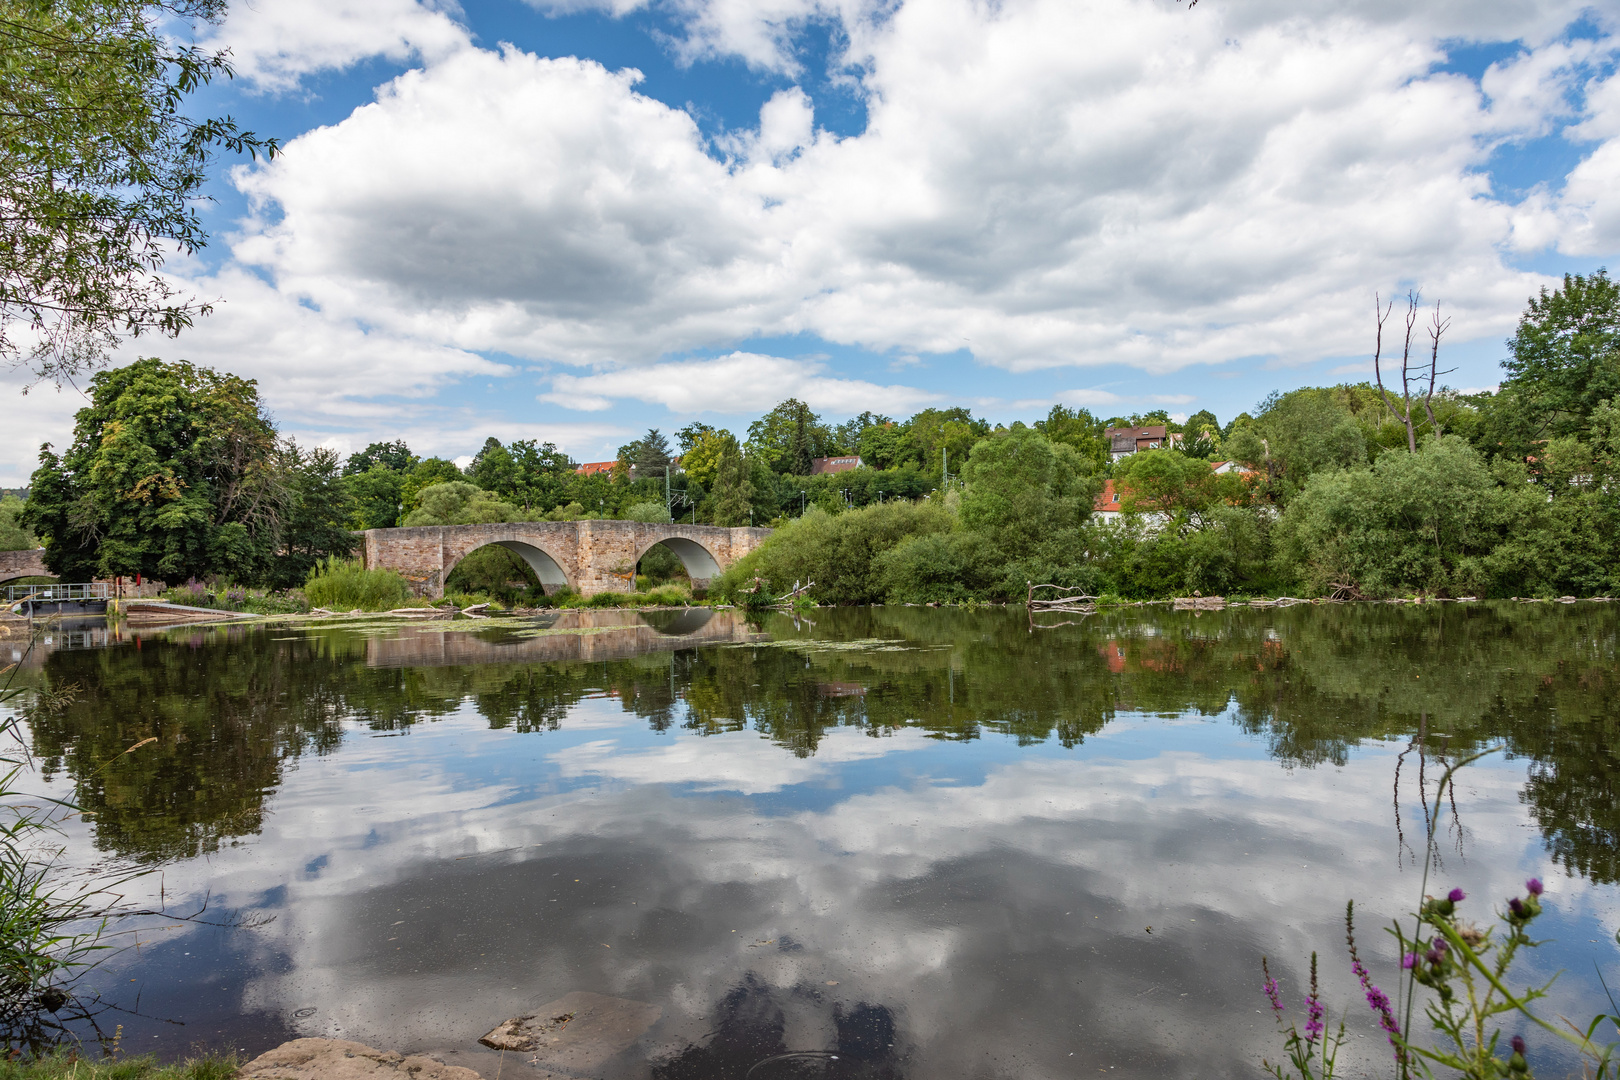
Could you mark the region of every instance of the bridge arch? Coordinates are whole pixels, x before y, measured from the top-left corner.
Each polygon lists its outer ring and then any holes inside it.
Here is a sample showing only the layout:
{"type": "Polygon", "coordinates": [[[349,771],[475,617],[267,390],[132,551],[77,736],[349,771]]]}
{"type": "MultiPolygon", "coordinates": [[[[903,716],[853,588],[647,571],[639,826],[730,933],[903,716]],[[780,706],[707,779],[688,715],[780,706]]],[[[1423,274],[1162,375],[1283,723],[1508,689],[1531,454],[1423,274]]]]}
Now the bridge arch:
{"type": "Polygon", "coordinates": [[[535,544],[513,539],[499,539],[469,547],[453,559],[447,559],[443,569],[441,581],[446,581],[457,565],[470,554],[489,546],[499,546],[519,556],[534,572],[547,593],[564,588],[577,590],[577,582],[572,580],[557,558],[540,546],[535,544]]]}
{"type": "Polygon", "coordinates": [[[677,535],[671,535],[647,542],[636,554],[637,565],[652,548],[661,544],[673,553],[679,559],[694,583],[711,581],[722,573],[722,567],[714,554],[701,543],[688,537],[677,535]]]}
{"type": "Polygon", "coordinates": [[[22,550],[0,552],[0,583],[26,577],[56,577],[43,563],[43,549],[24,549],[22,550]]]}

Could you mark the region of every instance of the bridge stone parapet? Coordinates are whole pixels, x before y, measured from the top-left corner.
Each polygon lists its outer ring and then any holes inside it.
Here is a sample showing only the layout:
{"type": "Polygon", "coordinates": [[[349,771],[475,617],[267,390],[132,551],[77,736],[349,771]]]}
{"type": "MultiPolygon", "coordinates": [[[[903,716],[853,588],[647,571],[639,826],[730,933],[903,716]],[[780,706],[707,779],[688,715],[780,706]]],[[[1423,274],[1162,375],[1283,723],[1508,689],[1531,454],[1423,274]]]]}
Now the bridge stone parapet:
{"type": "Polygon", "coordinates": [[[54,577],[46,567],[43,560],[44,548],[9,551],[0,551],[0,583],[24,577],[54,577]]]}
{"type": "Polygon", "coordinates": [[[770,529],[646,523],[614,520],[592,520],[572,522],[536,522],[374,529],[364,532],[363,557],[365,567],[395,569],[408,579],[419,596],[442,597],[445,580],[458,562],[473,551],[494,544],[515,552],[527,562],[549,593],[568,586],[585,597],[608,591],[630,591],[635,564],[652,547],[662,542],[680,558],[695,586],[702,587],[755,548],[770,534],[770,529]]]}

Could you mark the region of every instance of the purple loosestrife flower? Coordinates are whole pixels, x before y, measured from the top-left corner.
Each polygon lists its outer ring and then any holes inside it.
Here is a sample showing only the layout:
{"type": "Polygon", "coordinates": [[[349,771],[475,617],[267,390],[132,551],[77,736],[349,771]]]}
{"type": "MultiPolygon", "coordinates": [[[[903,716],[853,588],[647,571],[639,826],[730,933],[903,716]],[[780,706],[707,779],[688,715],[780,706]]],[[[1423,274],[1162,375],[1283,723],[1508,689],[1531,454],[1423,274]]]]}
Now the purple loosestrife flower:
{"type": "Polygon", "coordinates": [[[1526,889],[1531,895],[1539,897],[1544,892],[1544,886],[1540,879],[1536,878],[1531,878],[1526,883],[1526,889]]]}
{"type": "Polygon", "coordinates": [[[1268,962],[1264,956],[1262,962],[1262,968],[1265,978],[1262,989],[1269,1000],[1276,1016],[1279,1020],[1284,1011],[1284,1007],[1280,999],[1279,983],[1269,974],[1268,962]]]}
{"type": "Polygon", "coordinates": [[[1453,888],[1448,894],[1448,899],[1453,903],[1457,903],[1466,899],[1466,894],[1459,888],[1453,888]]]}
{"type": "Polygon", "coordinates": [[[1391,1003],[1387,995],[1379,988],[1371,982],[1370,973],[1357,959],[1353,964],[1353,971],[1358,977],[1365,992],[1368,1004],[1379,1017],[1380,1026],[1389,1038],[1392,1045],[1399,1049],[1395,1039],[1400,1033],[1399,1025],[1394,1015],[1391,1003]]]}
{"type": "Polygon", "coordinates": [[[1388,1038],[1394,1051],[1396,1061],[1403,1064],[1407,1061],[1404,1049],[1398,1041],[1401,1035],[1400,1029],[1387,994],[1371,983],[1370,974],[1359,959],[1355,942],[1353,922],[1353,901],[1349,901],[1346,910],[1346,935],[1348,951],[1352,961],[1352,969],[1364,989],[1370,1007],[1378,1014],[1380,1025],[1388,1038]]]}
{"type": "Polygon", "coordinates": [[[1325,1009],[1317,997],[1310,996],[1306,998],[1307,1012],[1307,1021],[1305,1025],[1306,1043],[1313,1043],[1324,1032],[1324,1023],[1325,1009]]]}

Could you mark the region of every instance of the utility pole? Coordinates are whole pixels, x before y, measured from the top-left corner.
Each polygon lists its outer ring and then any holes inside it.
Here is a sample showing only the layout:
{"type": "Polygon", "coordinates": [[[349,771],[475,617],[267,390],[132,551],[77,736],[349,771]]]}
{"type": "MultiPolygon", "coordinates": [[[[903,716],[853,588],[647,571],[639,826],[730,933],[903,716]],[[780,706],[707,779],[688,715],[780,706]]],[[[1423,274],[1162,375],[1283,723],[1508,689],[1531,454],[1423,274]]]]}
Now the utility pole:
{"type": "Polygon", "coordinates": [[[666,511],[671,513],[672,518],[672,508],[670,486],[670,466],[667,462],[665,466],[666,507],[666,511]]]}

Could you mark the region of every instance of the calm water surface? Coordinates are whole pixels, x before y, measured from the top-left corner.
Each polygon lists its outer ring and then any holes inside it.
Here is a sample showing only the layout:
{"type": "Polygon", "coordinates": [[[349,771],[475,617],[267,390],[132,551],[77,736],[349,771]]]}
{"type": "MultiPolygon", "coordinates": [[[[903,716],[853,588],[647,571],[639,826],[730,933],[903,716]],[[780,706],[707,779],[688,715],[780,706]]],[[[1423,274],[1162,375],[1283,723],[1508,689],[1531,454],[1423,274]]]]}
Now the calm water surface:
{"type": "MultiPolygon", "coordinates": [[[[1353,1075],[1386,1075],[1387,1054],[1343,960],[1343,904],[1356,899],[1363,953],[1391,986],[1397,962],[1379,927],[1415,901],[1434,782],[1448,757],[1491,744],[1507,748],[1466,771],[1442,819],[1437,890],[1461,885],[1479,915],[1542,875],[1550,897],[1532,975],[1564,970],[1549,1010],[1587,1018],[1605,1005],[1593,963],[1615,980],[1620,903],[1620,770],[1615,759],[1620,610],[1587,605],[1239,609],[1198,615],[1146,608],[1034,629],[1023,611],[831,610],[751,624],[732,612],[614,613],[472,630],[467,624],[57,633],[27,677],[81,691],[65,712],[33,719],[32,746],[55,794],[75,796],[89,813],[68,828],[72,861],[151,865],[130,899],[247,921],[233,928],[155,919],[87,981],[120,1006],[125,1046],[177,1057],[198,1046],[258,1052],[290,1036],[327,1035],[440,1054],[493,1076],[536,1076],[519,1054],[498,1061],[475,1040],[499,1022],[578,989],[659,1005],[662,1018],[606,1071],[611,1077],[740,1078],[761,1059],[803,1049],[839,1055],[765,1064],[753,1077],[1249,1077],[1280,1047],[1257,985],[1264,954],[1295,1002],[1311,949],[1320,949],[1328,1002],[1351,1011],[1353,1075]]],[[[1571,1063],[1544,1055],[1531,1061],[1548,1077],[1571,1063]]]]}

